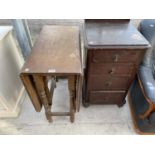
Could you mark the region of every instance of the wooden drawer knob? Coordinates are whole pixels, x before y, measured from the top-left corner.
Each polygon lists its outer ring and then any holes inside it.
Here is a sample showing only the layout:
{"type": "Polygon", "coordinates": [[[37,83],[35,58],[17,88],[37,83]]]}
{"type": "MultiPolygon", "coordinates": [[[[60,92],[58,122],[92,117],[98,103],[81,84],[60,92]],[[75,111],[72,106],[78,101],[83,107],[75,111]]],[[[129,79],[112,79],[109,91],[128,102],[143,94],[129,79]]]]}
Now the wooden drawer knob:
{"type": "Polygon", "coordinates": [[[107,101],[109,100],[108,97],[104,97],[103,100],[104,101],[108,102],[107,101]]]}
{"type": "Polygon", "coordinates": [[[107,82],[106,85],[108,87],[110,87],[112,84],[112,82],[107,82]]]}
{"type": "Polygon", "coordinates": [[[109,74],[114,74],[115,73],[115,69],[113,67],[109,72],[109,74]]]}
{"type": "Polygon", "coordinates": [[[113,57],[114,62],[118,62],[118,59],[119,55],[117,54],[116,53],[113,57]]]}
{"type": "Polygon", "coordinates": [[[94,57],[92,61],[95,63],[99,62],[97,61],[94,57]]]}

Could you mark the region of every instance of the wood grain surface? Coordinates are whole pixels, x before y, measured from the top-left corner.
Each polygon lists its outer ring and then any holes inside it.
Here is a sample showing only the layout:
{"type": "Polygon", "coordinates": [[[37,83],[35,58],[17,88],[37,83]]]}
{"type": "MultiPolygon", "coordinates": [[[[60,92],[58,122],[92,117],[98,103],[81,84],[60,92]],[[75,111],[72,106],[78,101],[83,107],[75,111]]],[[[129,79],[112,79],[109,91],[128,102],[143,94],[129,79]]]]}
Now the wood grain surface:
{"type": "Polygon", "coordinates": [[[122,22],[115,20],[96,20],[87,22],[87,19],[85,24],[86,36],[86,42],[88,46],[117,46],[142,46],[144,49],[149,44],[148,42],[134,26],[129,22],[122,22]]]}
{"type": "Polygon", "coordinates": [[[79,27],[77,26],[44,26],[33,48],[31,53],[22,69],[23,74],[24,73],[56,73],[60,74],[64,73],[68,74],[81,73],[81,62],[80,57],[79,36],[79,27]]]}

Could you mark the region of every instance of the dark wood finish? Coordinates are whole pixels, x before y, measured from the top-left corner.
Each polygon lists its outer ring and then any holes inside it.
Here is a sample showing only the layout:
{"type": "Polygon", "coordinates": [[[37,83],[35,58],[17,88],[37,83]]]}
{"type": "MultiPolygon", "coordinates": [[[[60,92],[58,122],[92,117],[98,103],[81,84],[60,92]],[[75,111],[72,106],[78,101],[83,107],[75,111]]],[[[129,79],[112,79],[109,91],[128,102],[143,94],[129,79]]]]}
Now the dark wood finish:
{"type": "Polygon", "coordinates": [[[93,103],[101,104],[99,103],[104,104],[102,103],[107,104],[121,104],[119,103],[124,102],[125,95],[125,91],[93,91],[89,93],[90,97],[90,102],[93,103]]]}
{"type": "Polygon", "coordinates": [[[113,75],[109,76],[105,75],[105,76],[98,75],[94,75],[92,76],[88,76],[90,77],[90,81],[88,78],[88,82],[90,83],[90,88],[89,90],[99,91],[102,90],[127,90],[129,87],[131,80],[130,81],[131,77],[122,77],[124,76],[120,77],[122,76],[118,77],[113,75]]]}
{"type": "Polygon", "coordinates": [[[36,88],[39,94],[39,96],[43,105],[44,105],[46,117],[49,122],[52,122],[52,117],[50,115],[51,110],[47,94],[46,93],[45,87],[44,84],[43,76],[39,75],[33,75],[33,80],[34,78],[36,88]]]}
{"type": "Polygon", "coordinates": [[[51,114],[50,112],[51,116],[70,116],[70,112],[51,112],[51,114]]]}
{"type": "Polygon", "coordinates": [[[45,109],[45,114],[48,121],[52,123],[52,116],[70,116],[70,121],[74,123],[75,112],[80,110],[80,94],[79,92],[81,88],[81,83],[80,81],[82,72],[80,52],[79,33],[79,28],[76,26],[44,26],[34,46],[30,55],[26,61],[21,71],[20,75],[22,80],[29,95],[36,110],[40,112],[42,104],[45,109]],[[68,86],[70,101],[70,107],[69,112],[51,112],[53,93],[56,86],[57,78],[60,77],[64,77],[68,79],[68,86]],[[49,82],[51,82],[51,87],[48,86],[49,82]]]}
{"type": "Polygon", "coordinates": [[[138,62],[137,61],[137,60],[141,60],[141,57],[140,56],[142,52],[141,50],[121,49],[108,49],[102,50],[104,49],[100,50],[102,49],[98,49],[90,51],[91,53],[92,51],[91,61],[95,63],[101,63],[99,62],[106,63],[110,63],[108,62],[117,63],[140,63],[138,62]]]}
{"type": "Polygon", "coordinates": [[[31,75],[25,75],[21,74],[20,76],[22,80],[24,85],[27,92],[30,97],[31,100],[34,107],[37,112],[40,112],[42,108],[42,104],[39,98],[38,99],[38,95],[33,82],[31,75]]]}
{"type": "Polygon", "coordinates": [[[118,25],[118,21],[120,23],[127,23],[131,20],[129,19],[85,19],[85,23],[88,24],[93,22],[94,23],[117,23],[118,25]]]}
{"type": "Polygon", "coordinates": [[[37,73],[46,74],[50,73],[63,74],[70,74],[81,73],[81,65],[80,56],[79,49],[80,51],[79,40],[79,28],[75,26],[44,26],[36,42],[35,43],[31,53],[22,69],[23,74],[24,73],[37,73]]]}
{"type": "Polygon", "coordinates": [[[90,103],[95,104],[99,103],[106,104],[117,104],[119,107],[125,103],[125,97],[132,82],[136,74],[137,68],[141,61],[145,51],[150,46],[148,42],[134,27],[130,22],[125,20],[124,21],[114,20],[116,21],[111,20],[105,21],[107,20],[86,20],[85,25],[85,46],[87,50],[87,64],[85,73],[84,98],[84,106],[89,106],[90,103]]]}
{"type": "Polygon", "coordinates": [[[118,46],[124,47],[129,46],[135,49],[138,48],[146,48],[146,45],[147,47],[149,43],[146,40],[137,30],[130,22],[114,22],[106,22],[108,23],[102,22],[97,22],[93,21],[91,22],[85,23],[85,32],[87,37],[86,38],[86,45],[92,47],[93,45],[93,48],[105,46],[108,47],[115,46],[120,47],[118,46]],[[138,47],[139,46],[141,47],[138,47]]]}
{"type": "Polygon", "coordinates": [[[75,89],[75,84],[76,80],[75,82],[75,76],[69,76],[68,79],[68,87],[70,95],[70,121],[73,122],[74,122],[74,113],[76,110],[75,98],[76,96],[74,95],[76,95],[75,91],[76,87],[75,89]]]}
{"type": "Polygon", "coordinates": [[[103,63],[105,64],[101,63],[90,63],[90,74],[93,75],[106,75],[104,74],[109,75],[124,76],[131,76],[134,68],[135,66],[131,63],[103,63]]]}

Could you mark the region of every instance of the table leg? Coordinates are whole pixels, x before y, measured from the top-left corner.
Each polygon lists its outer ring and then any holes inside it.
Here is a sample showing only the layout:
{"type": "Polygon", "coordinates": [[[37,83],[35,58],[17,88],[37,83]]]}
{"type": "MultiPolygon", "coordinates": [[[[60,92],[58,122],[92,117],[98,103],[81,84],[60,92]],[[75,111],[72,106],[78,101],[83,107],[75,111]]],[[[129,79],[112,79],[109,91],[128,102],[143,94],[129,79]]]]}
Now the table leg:
{"type": "Polygon", "coordinates": [[[82,90],[83,78],[80,74],[78,77],[78,81],[77,92],[77,96],[76,100],[77,110],[79,113],[80,109],[80,104],[82,101],[82,90]]]}
{"type": "Polygon", "coordinates": [[[44,82],[43,76],[37,75],[33,75],[33,78],[35,82],[36,89],[38,90],[40,97],[41,100],[43,105],[44,105],[45,110],[45,114],[48,121],[51,122],[52,122],[51,110],[51,106],[49,105],[48,96],[47,97],[46,92],[44,82]]]}
{"type": "Polygon", "coordinates": [[[45,77],[47,76],[43,77],[44,84],[45,88],[45,90],[48,100],[50,107],[52,105],[52,101],[50,97],[50,94],[48,86],[48,79],[45,77]]]}
{"type": "Polygon", "coordinates": [[[69,76],[68,79],[68,85],[70,100],[70,120],[73,124],[74,121],[75,115],[74,105],[75,97],[75,76],[73,75],[74,76],[69,76]]]}
{"type": "Polygon", "coordinates": [[[77,84],[78,80],[77,82],[77,76],[74,76],[74,81],[73,92],[72,90],[73,94],[73,106],[75,113],[77,109],[76,100],[77,96],[76,91],[77,84]]]}

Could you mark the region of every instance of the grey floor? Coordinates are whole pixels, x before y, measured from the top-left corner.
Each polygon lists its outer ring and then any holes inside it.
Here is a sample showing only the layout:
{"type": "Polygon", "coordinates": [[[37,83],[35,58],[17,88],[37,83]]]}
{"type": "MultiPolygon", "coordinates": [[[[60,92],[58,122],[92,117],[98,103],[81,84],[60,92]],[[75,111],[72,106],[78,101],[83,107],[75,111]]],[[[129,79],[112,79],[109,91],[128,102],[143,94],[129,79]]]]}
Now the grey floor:
{"type": "MultiPolygon", "coordinates": [[[[68,117],[53,117],[54,121],[51,125],[47,121],[44,114],[44,108],[41,113],[36,113],[27,94],[26,94],[24,99],[21,103],[21,112],[18,118],[10,119],[0,119],[0,134],[55,134],[59,135],[64,134],[88,134],[94,135],[99,134],[121,134],[119,135],[125,134],[129,135],[130,134],[136,134],[133,127],[131,119],[130,112],[128,105],[128,103],[120,109],[115,105],[93,105],[88,108],[84,108],[81,104],[80,112],[75,114],[75,123],[71,124],[68,117]]],[[[68,104],[69,103],[67,87],[67,80],[60,80],[57,84],[57,88],[54,93],[54,97],[53,108],[54,111],[67,111],[69,107],[68,104]]]]}

